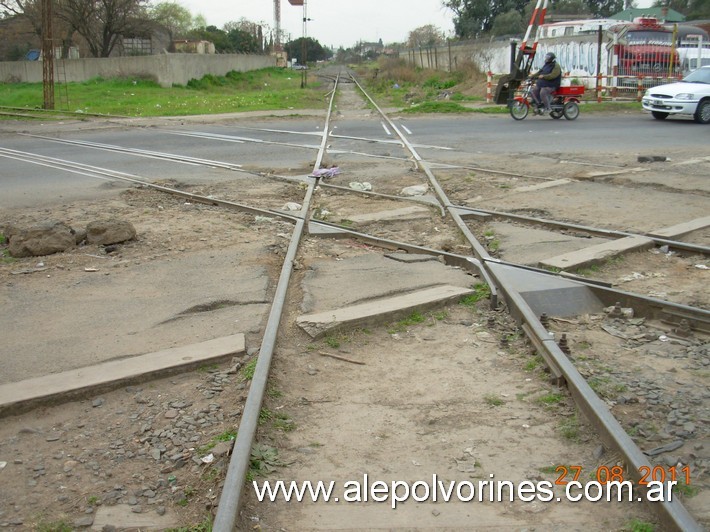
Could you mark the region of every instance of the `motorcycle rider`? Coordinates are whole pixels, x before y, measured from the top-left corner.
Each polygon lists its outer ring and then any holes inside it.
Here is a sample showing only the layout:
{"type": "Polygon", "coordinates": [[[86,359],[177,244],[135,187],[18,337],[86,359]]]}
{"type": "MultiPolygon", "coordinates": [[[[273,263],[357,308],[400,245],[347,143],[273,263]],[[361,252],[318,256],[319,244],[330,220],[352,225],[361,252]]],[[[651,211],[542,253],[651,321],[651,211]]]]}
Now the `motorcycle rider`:
{"type": "Polygon", "coordinates": [[[562,73],[561,67],[556,61],[556,55],[550,52],[545,55],[545,62],[541,69],[530,77],[537,80],[531,92],[531,95],[536,104],[535,114],[545,114],[551,111],[552,92],[558,89],[561,85],[562,73]],[[540,110],[541,102],[545,107],[540,110]]]}

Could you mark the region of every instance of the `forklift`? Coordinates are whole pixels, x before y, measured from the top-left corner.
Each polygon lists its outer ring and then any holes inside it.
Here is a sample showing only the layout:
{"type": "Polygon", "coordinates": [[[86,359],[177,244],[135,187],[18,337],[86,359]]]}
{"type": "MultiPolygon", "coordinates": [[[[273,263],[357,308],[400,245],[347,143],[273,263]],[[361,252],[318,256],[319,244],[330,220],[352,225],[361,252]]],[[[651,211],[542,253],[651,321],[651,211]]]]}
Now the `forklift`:
{"type": "Polygon", "coordinates": [[[511,65],[511,72],[501,77],[496,88],[495,97],[495,103],[511,105],[515,93],[523,82],[528,78],[536,52],[538,44],[539,32],[539,28],[543,24],[548,4],[548,0],[537,0],[536,5],[531,17],[527,30],[518,50],[514,61],[511,65]],[[534,27],[535,31],[534,41],[531,46],[527,46],[534,27]]]}

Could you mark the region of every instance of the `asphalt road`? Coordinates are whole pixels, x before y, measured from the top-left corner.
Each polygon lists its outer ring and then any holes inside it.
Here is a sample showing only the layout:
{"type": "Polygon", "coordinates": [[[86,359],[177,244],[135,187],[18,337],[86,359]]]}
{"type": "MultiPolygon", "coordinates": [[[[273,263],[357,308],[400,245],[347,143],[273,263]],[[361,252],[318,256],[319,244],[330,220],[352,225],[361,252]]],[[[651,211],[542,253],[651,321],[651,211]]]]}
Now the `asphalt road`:
{"type": "MultiPolygon", "coordinates": [[[[697,150],[698,156],[709,155],[710,128],[686,119],[671,119],[661,122],[642,112],[606,113],[585,113],[584,108],[576,121],[531,116],[518,122],[507,115],[434,116],[422,117],[401,115],[395,121],[413,144],[448,148],[454,151],[423,148],[419,151],[424,157],[439,161],[466,158],[469,154],[484,153],[512,155],[534,153],[625,153],[662,155],[673,149],[697,150]]],[[[99,143],[227,162],[254,171],[265,171],[287,175],[307,174],[315,159],[322,129],[322,117],[315,116],[293,118],[237,119],[213,123],[179,122],[152,126],[82,125],[80,130],[70,124],[37,127],[24,123],[16,127],[24,132],[77,141],[99,143]],[[173,132],[208,134],[211,138],[177,135],[173,132]]],[[[102,197],[128,185],[54,167],[52,163],[32,164],[4,151],[8,149],[127,173],[140,179],[194,182],[232,178],[231,171],[61,143],[16,133],[6,123],[0,132],[0,209],[36,206],[48,203],[102,197]]],[[[392,132],[373,120],[340,119],[333,121],[333,134],[380,140],[393,139],[392,132]]],[[[381,143],[382,154],[404,155],[397,147],[381,143]]]]}

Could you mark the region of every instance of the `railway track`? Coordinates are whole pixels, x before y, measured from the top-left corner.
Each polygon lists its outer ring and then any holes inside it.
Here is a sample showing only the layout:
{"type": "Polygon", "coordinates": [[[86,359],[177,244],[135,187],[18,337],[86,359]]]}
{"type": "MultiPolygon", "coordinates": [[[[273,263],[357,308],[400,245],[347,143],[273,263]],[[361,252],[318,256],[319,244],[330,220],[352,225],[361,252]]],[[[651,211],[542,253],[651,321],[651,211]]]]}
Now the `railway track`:
{"type": "MultiPolygon", "coordinates": [[[[247,481],[263,412],[292,408],[300,429],[292,435],[277,431],[260,436],[284,450],[297,465],[278,474],[298,478],[347,478],[369,472],[390,480],[400,474],[410,482],[437,470],[468,479],[482,479],[488,474],[519,480],[560,474],[552,466],[577,464],[593,471],[621,467],[624,477],[638,481],[646,471],[688,466],[693,485],[707,486],[707,354],[703,343],[709,313],[691,300],[675,302],[612,289],[609,282],[573,275],[555,276],[530,261],[498,256],[483,225],[504,218],[576,233],[575,239],[647,236],[656,244],[706,262],[707,246],[638,232],[478,209],[459,203],[461,188],[446,189],[451,182],[446,162],[418,154],[422,149],[446,158],[446,148],[416,143],[370,99],[387,139],[375,141],[369,135],[335,135],[338,119],[326,118],[318,145],[287,141],[279,144],[257,137],[267,130],[255,128],[250,137],[228,133],[186,133],[199,141],[280,145],[318,152],[309,174],[335,165],[347,168],[350,175],[366,178],[376,193],[367,193],[363,178],[354,189],[342,179],[284,178],[268,174],[274,195],[268,203],[254,196],[238,202],[153,184],[144,179],[89,166],[3,149],[0,155],[108,179],[117,179],[210,206],[281,219],[293,227],[283,258],[229,464],[217,508],[214,530],[229,530],[259,523],[262,528],[307,528],[318,518],[323,528],[336,528],[368,519],[391,526],[437,526],[464,527],[479,517],[492,526],[502,518],[496,505],[437,507],[424,515],[410,505],[396,514],[376,506],[307,506],[294,512],[289,505],[277,504],[267,512],[257,504],[247,481]],[[429,315],[432,334],[397,322],[392,333],[378,329],[370,347],[363,327],[354,330],[346,348],[335,347],[338,335],[330,336],[328,346],[307,341],[294,325],[307,279],[302,272],[326,268],[306,251],[316,241],[332,240],[344,259],[380,261],[388,252],[405,250],[408,255],[434,258],[490,289],[490,307],[464,317],[461,307],[447,306],[448,317],[429,315]],[[560,443],[545,416],[560,420],[573,418],[577,408],[594,428],[580,448],[560,443]],[[547,366],[553,387],[543,381],[524,378],[530,344],[547,366]],[[678,463],[657,462],[669,456],[659,448],[670,440],[694,449],[678,463]],[[315,364],[308,354],[313,347],[346,360],[315,364]],[[402,200],[401,189],[424,184],[432,195],[402,200]],[[298,202],[300,209],[286,212],[272,208],[275,196],[298,202]],[[349,467],[330,443],[353,449],[345,457],[361,461],[349,467]],[[371,414],[374,431],[367,430],[367,418],[349,428],[342,422],[371,414]],[[314,406],[331,404],[345,411],[319,415],[314,406]],[[266,392],[273,379],[285,398],[276,401],[266,392]],[[650,370],[662,359],[672,377],[650,370]],[[391,349],[392,359],[378,365],[377,354],[391,349]],[[549,445],[552,451],[535,456],[518,456],[521,448],[529,455],[549,445]],[[354,360],[366,361],[366,368],[342,369],[354,360]],[[414,209],[388,218],[404,202],[414,209]],[[290,370],[309,375],[290,384],[290,370]],[[558,386],[566,386],[575,402],[567,402],[558,386]],[[401,380],[390,377],[375,385],[383,374],[405,374],[401,380]],[[551,412],[545,400],[565,406],[551,412]],[[678,369],[667,357],[686,364],[678,369]],[[418,456],[403,456],[419,446],[418,456]],[[513,320],[499,312],[505,306],[513,320]],[[444,392],[438,395],[430,390],[434,385],[444,392]],[[492,390],[481,396],[478,386],[492,390]],[[423,349],[429,356],[411,356],[423,349]],[[558,343],[564,333],[568,346],[558,343]]],[[[266,176],[229,163],[95,143],[72,143],[87,149],[120,151],[129,155],[238,172],[246,179],[266,176]]],[[[702,527],[677,498],[673,502],[650,505],[664,529],[698,530],[702,527]]],[[[595,509],[565,507],[542,511],[538,524],[595,522],[595,509]]],[[[510,525],[525,523],[538,511],[510,504],[505,510],[510,525]]],[[[476,166],[475,171],[543,183],[551,180],[476,166]]],[[[356,101],[356,94],[336,82],[330,101],[356,101]]],[[[605,527],[623,526],[611,507],[605,527]]],[[[350,302],[375,297],[366,290],[358,297],[348,294],[350,302]]],[[[362,128],[371,132],[369,112],[363,111],[362,128]]],[[[633,513],[643,520],[647,509],[635,506],[633,513]]],[[[503,243],[508,234],[498,227],[503,243]]],[[[298,132],[315,139],[314,132],[298,132]]],[[[238,194],[253,196],[240,187],[238,194]]]]}

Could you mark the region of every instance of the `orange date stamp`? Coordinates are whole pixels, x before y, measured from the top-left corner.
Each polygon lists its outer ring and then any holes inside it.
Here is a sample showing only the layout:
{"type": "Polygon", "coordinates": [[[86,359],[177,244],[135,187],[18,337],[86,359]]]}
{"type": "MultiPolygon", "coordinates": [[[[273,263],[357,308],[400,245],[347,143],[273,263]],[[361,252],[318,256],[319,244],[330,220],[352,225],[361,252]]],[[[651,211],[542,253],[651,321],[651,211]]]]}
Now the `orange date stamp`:
{"type": "MultiPolygon", "coordinates": [[[[653,467],[645,466],[640,467],[637,475],[628,475],[626,469],[618,465],[611,467],[604,465],[596,468],[593,474],[597,483],[604,484],[611,482],[624,482],[628,480],[633,483],[633,479],[628,476],[640,478],[637,483],[640,486],[648,486],[649,482],[658,482],[662,483],[683,481],[687,485],[691,485],[690,470],[689,466],[685,466],[679,469],[675,467],[665,467],[658,465],[653,467]]],[[[571,466],[562,465],[555,467],[555,472],[558,476],[554,483],[556,485],[566,485],[570,482],[578,482],[583,470],[582,466],[569,465],[571,466]]]]}

